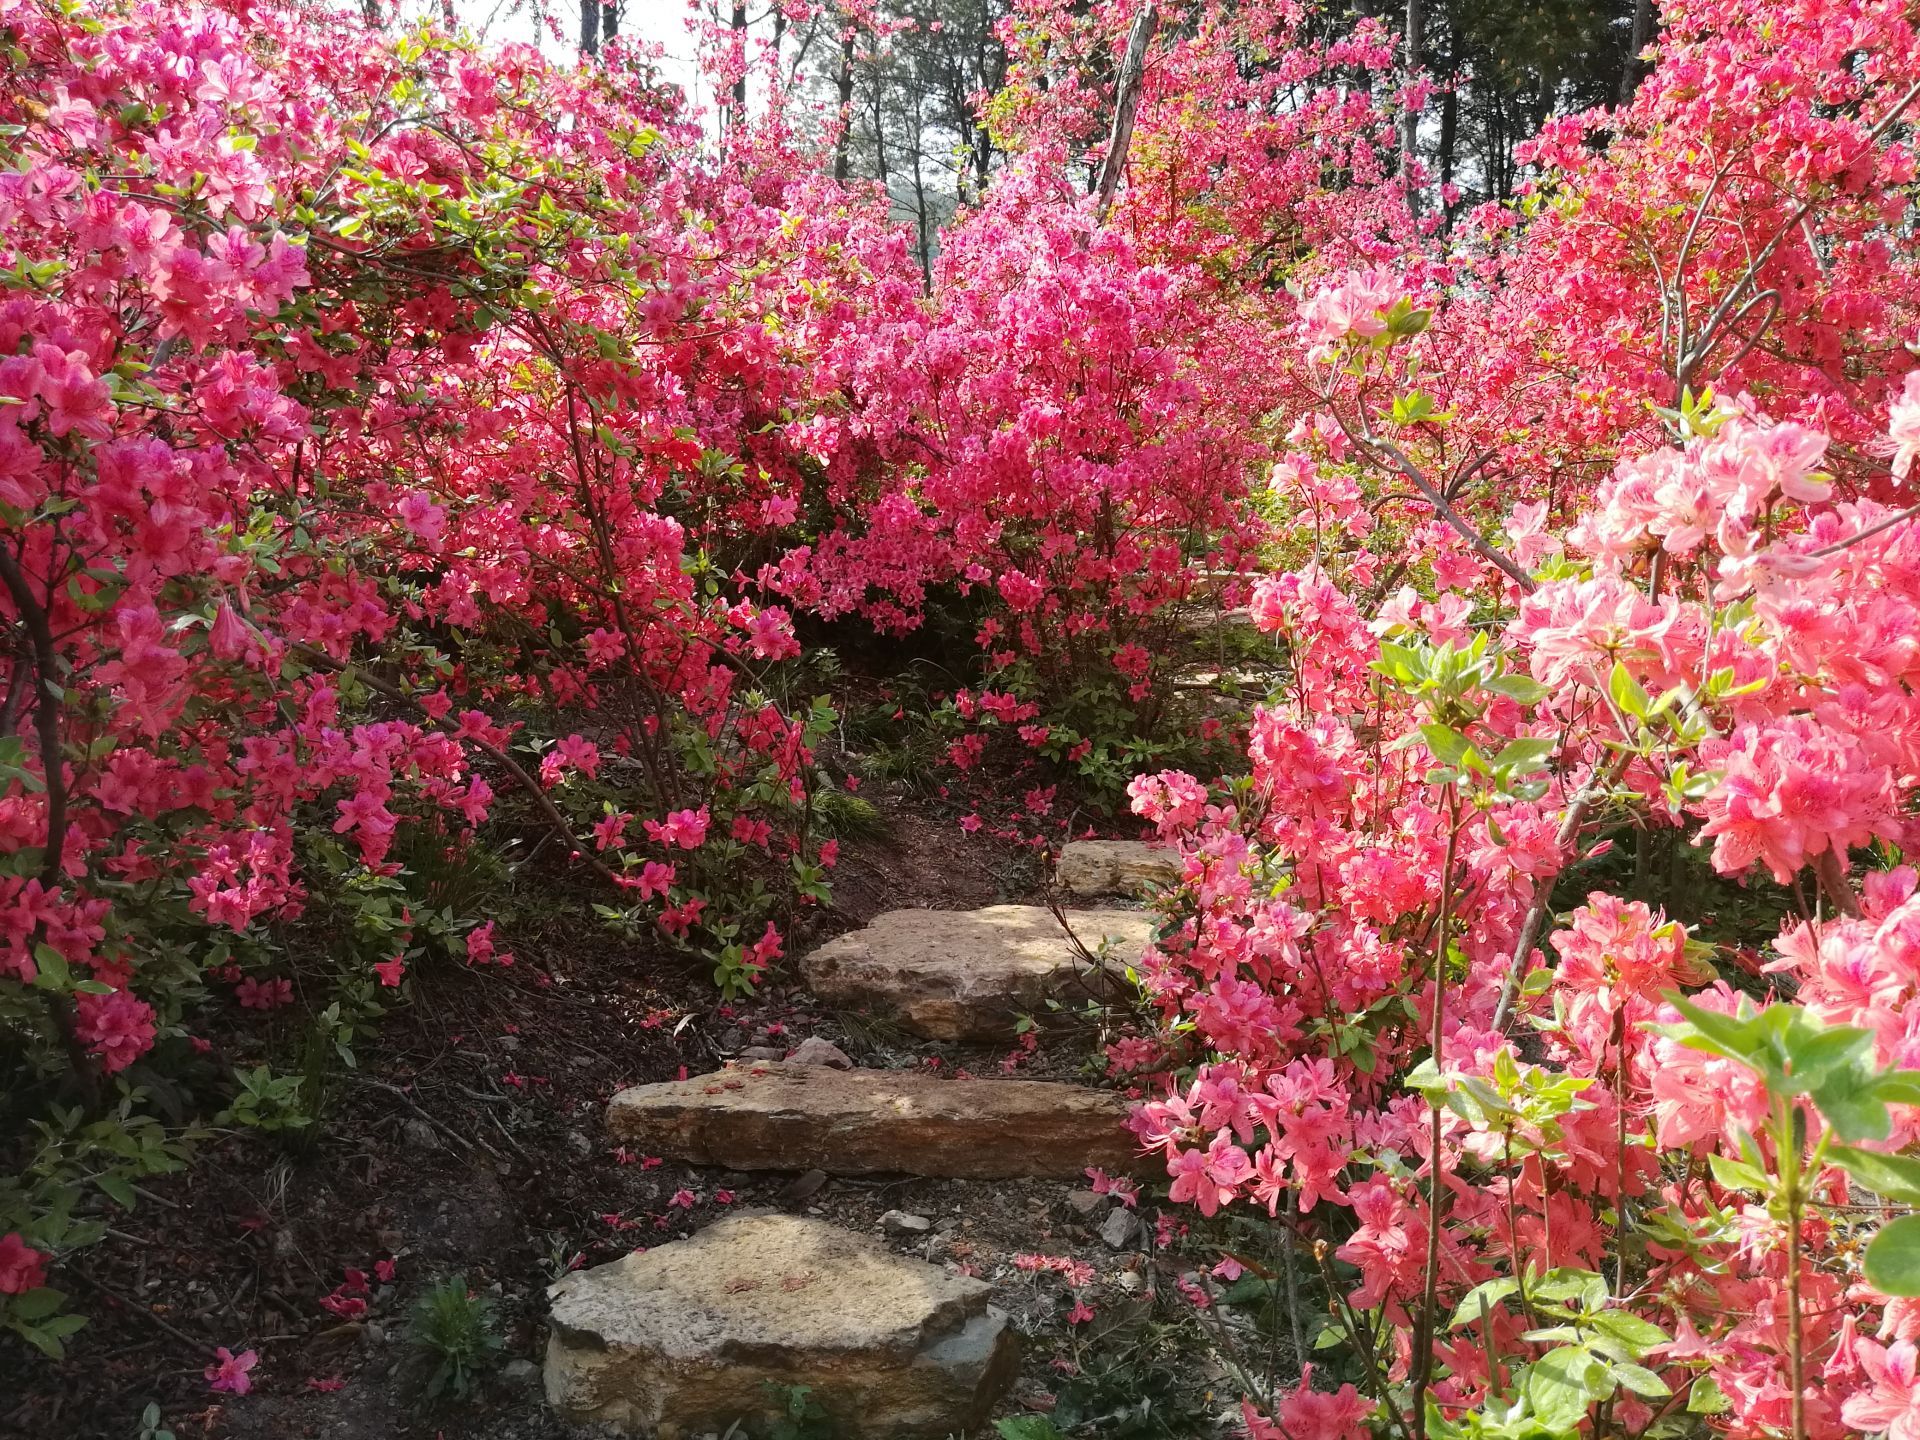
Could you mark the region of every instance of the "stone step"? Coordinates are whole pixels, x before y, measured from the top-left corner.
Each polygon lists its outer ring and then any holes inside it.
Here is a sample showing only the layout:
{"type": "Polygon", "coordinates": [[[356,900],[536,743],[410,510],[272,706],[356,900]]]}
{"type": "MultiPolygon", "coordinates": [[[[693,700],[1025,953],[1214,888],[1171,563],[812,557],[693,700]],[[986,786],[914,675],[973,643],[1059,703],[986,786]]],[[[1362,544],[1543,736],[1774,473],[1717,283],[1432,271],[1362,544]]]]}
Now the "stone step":
{"type": "Polygon", "coordinates": [[[1017,1369],[1017,1339],[1004,1314],[988,1305],[988,1285],[893,1253],[877,1242],[810,1218],[742,1213],[722,1219],[692,1237],[566,1277],[550,1288],[551,1328],[544,1376],[548,1399],[568,1419],[666,1439],[728,1433],[736,1422],[760,1429],[778,1417],[783,1390],[807,1385],[837,1435],[851,1440],[940,1439],[979,1427],[1017,1369]]]}
{"type": "Polygon", "coordinates": [[[857,1070],[758,1062],[694,1078],[632,1087],[614,1096],[606,1113],[609,1132],[622,1144],[691,1164],[745,1171],[818,1169],[836,1175],[900,1174],[956,1179],[1079,1178],[1090,1165],[1121,1173],[1137,1167],[1138,1146],[1126,1126],[1127,1104],[1119,1094],[1053,1081],[945,1079],[915,1071],[857,1070]]]}
{"type": "Polygon", "coordinates": [[[1109,840],[1072,840],[1062,848],[1055,870],[1055,882],[1061,890],[1080,898],[1115,896],[1145,899],[1178,882],[1183,870],[1179,852],[1169,847],[1145,841],[1109,840]]]}
{"type": "Polygon", "coordinates": [[[1109,951],[1110,964],[1092,968],[1082,962],[1051,912],[1039,906],[1001,905],[973,911],[899,910],[881,913],[866,927],[831,940],[802,959],[801,970],[814,995],[826,1004],[873,1015],[932,1039],[1009,1041],[1015,1016],[1041,1011],[1050,997],[1070,1003],[1113,993],[1118,977],[1152,939],[1154,916],[1139,910],[1093,909],[1065,911],[1074,933],[1090,952],[1109,951]]]}

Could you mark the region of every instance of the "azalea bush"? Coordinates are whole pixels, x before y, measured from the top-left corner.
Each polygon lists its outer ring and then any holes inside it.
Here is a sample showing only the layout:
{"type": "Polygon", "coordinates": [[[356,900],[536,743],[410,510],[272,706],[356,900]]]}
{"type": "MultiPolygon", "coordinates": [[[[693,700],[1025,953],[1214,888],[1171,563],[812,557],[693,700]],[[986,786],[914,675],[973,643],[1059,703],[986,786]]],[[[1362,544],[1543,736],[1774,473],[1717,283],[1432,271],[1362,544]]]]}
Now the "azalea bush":
{"type": "MultiPolygon", "coordinates": [[[[1869,638],[1910,634],[1919,549],[1906,512],[1866,500],[1834,503],[1819,465],[1826,437],[1730,407],[1698,406],[1679,416],[1680,444],[1623,463],[1558,558],[1495,625],[1436,636],[1392,615],[1368,625],[1325,570],[1263,583],[1254,610],[1293,642],[1298,688],[1256,714],[1248,775],[1221,792],[1174,772],[1136,782],[1135,807],[1181,845],[1187,875],[1142,973],[1187,1083],[1139,1111],[1142,1139],[1165,1154],[1174,1198],[1209,1214],[1242,1203],[1284,1218],[1292,1245],[1324,1266],[1338,1341],[1362,1360],[1371,1395],[1352,1394],[1327,1433],[1357,1429],[1384,1402],[1406,1426],[1435,1433],[1570,1434],[1594,1414],[1635,1434],[1690,1414],[1735,1427],[1809,1434],[1886,1426],[1916,1277],[1913,1252],[1873,1195],[1913,1201],[1916,1086],[1907,1022],[1920,980],[1910,944],[1916,872],[1897,862],[1912,825],[1907,646],[1869,638]],[[1720,876],[1772,879],[1785,912],[1764,966],[1717,976],[1714,951],[1646,902],[1554,881],[1653,825],[1690,830],[1720,876]],[[1722,498],[1714,533],[1684,523],[1703,488],[1722,498]]],[[[1248,1411],[1254,1432],[1289,1433],[1305,1399],[1272,1396],[1248,1411]]],[[[1150,1048],[1117,1047],[1115,1064],[1159,1063],[1150,1048]]]]}
{"type": "Polygon", "coordinates": [[[682,164],[698,134],[639,67],[559,70],[523,50],[488,58],[433,32],[389,38],[289,9],[125,5],[101,11],[29,0],[3,8],[0,468],[0,572],[11,645],[0,751],[0,1015],[20,1173],[0,1186],[7,1325],[56,1352],[45,1260],[99,1236],[95,1194],[130,1205],[129,1179],[179,1165],[181,1136],[164,1134],[142,1103],[150,1076],[209,1078],[220,1123],[297,1131],[315,1120],[324,1071],[409,990],[416,965],[511,965],[488,901],[489,844],[544,850],[580,874],[609,920],[700,956],[726,993],[751,988],[801,909],[825,899],[835,852],[814,822],[815,747],[834,713],[805,687],[789,611],[748,597],[737,568],[795,517],[798,453],[763,435],[762,413],[807,411],[848,288],[883,310],[891,245],[862,204],[835,196],[796,226],[786,205],[823,183],[797,170],[787,191],[766,154],[732,167],[682,164]],[[309,1019],[292,1058],[264,1054],[270,1012],[295,1003],[309,1019]],[[237,1053],[214,1053],[213,1029],[236,1035],[237,1053]]]}
{"type": "MultiPolygon", "coordinates": [[[[1320,543],[1315,562],[1257,585],[1252,614],[1284,643],[1292,669],[1251,725],[1247,774],[1214,787],[1174,771],[1135,782],[1134,809],[1180,847],[1186,873],[1141,971],[1158,1030],[1110,1052],[1116,1071],[1173,1068],[1175,1088],[1139,1108],[1136,1130],[1165,1159],[1172,1198],[1210,1216],[1250,1208],[1271,1218],[1289,1287],[1323,1285],[1330,1314],[1317,1342],[1347,1374],[1337,1393],[1266,1385],[1246,1398],[1246,1428],[1256,1436],[1657,1434],[1706,1427],[1736,1434],[1902,1433],[1914,1423],[1913,1297],[1920,1294],[1920,1250],[1901,1208],[1920,1199],[1912,1019],[1920,980],[1914,947],[1914,658],[1920,536],[1898,494],[1911,464],[1917,383],[1879,383],[1881,433],[1841,446],[1823,429],[1769,415],[1756,394],[1695,392],[1704,342],[1668,333],[1673,405],[1645,397],[1660,443],[1627,452],[1562,527],[1545,525],[1546,496],[1516,507],[1496,544],[1449,502],[1450,419],[1425,387],[1435,324],[1422,283],[1375,267],[1317,287],[1300,308],[1324,406],[1281,467],[1320,543]],[[1422,586],[1385,587],[1370,497],[1389,477],[1422,523],[1422,586]],[[1771,922],[1720,948],[1693,937],[1700,894],[1752,886],[1771,922]],[[1712,873],[1690,887],[1658,883],[1646,862],[1662,832],[1678,832],[1712,873]],[[1639,852],[1625,875],[1607,857],[1617,845],[1639,852]],[[1664,913],[1661,890],[1695,912],[1664,913]]],[[[1894,73],[1895,107],[1852,130],[1858,175],[1905,173],[1881,153],[1916,88],[1894,73]]],[[[1744,277],[1666,305],[1728,314],[1762,281],[1751,257],[1744,277]]],[[[1736,348],[1771,352],[1765,316],[1736,348]]],[[[1882,193],[1882,222],[1905,203],[1882,193]]]]}

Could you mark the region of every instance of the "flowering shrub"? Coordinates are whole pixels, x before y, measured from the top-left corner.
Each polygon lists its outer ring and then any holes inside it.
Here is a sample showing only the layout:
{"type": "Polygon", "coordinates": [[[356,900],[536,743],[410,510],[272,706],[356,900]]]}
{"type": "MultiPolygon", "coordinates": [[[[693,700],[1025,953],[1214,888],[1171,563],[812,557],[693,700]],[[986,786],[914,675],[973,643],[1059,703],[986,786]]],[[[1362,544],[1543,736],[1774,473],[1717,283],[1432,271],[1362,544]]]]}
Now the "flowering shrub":
{"type": "MultiPolygon", "coordinates": [[[[1352,599],[1378,562],[1351,537],[1308,568],[1260,583],[1252,606],[1259,624],[1285,638],[1294,672],[1252,722],[1248,774],[1216,792],[1177,772],[1137,780],[1133,807],[1182,848],[1186,876],[1141,970],[1179,1086],[1139,1108],[1135,1128],[1165,1158],[1172,1198],[1209,1214],[1248,1205],[1280,1218],[1287,1265],[1317,1255],[1341,1345],[1366,1381],[1367,1402],[1295,1392],[1248,1398],[1253,1435],[1355,1434],[1371,1419],[1416,1434],[1570,1435],[1589,1423],[1639,1434],[1689,1415],[1730,1433],[1834,1434],[1904,1425],[1907,1330],[1920,1277],[1907,1221],[1880,1226],[1863,1193],[1914,1201],[1920,1092],[1910,1035],[1920,997],[1914,869],[1898,861],[1915,837],[1914,652],[1920,545],[1911,509],[1841,495],[1823,466],[1831,438],[1754,405],[1691,399],[1669,414],[1673,443],[1621,461],[1563,539],[1531,546],[1532,573],[1503,552],[1436,565],[1438,599],[1406,593],[1368,614],[1352,599]],[[1677,917],[1575,878],[1625,833],[1643,848],[1661,826],[1689,831],[1719,878],[1779,886],[1771,959],[1732,984],[1677,917]]],[[[1311,297],[1302,310],[1326,364],[1358,375],[1423,330],[1425,317],[1371,278],[1311,297]]],[[[1299,483],[1339,503],[1303,460],[1299,483]]],[[[1367,435],[1356,444],[1411,465],[1367,435]]]]}
{"type": "Polygon", "coordinates": [[[733,583],[739,561],[793,518],[798,456],[765,417],[806,415],[831,376],[831,336],[857,302],[883,308],[905,253],[860,206],[761,153],[747,173],[684,162],[698,135],[638,69],[555,70],[526,50],[486,58],[429,32],[394,38],[276,7],[123,4],[90,15],[41,0],[6,0],[0,122],[0,611],[13,638],[0,751],[0,1007],[15,1087],[79,1101],[0,1192],[10,1265],[5,1322],[52,1351],[62,1337],[29,1262],[96,1237],[74,1214],[83,1181],[130,1205],[127,1177],[178,1165],[179,1148],[138,1114],[145,1070],[209,1048],[202,1021],[275,1010],[299,993],[314,1026],[298,1076],[247,1069],[223,1120],[273,1130],[311,1123],[326,1057],[408,992],[415,965],[513,963],[484,911],[482,823],[553,838],[603,889],[605,914],[708,956],[722,989],[742,991],[781,953],[788,916],[827,895],[811,754],[833,711],[796,688],[794,618],[733,583]]]}

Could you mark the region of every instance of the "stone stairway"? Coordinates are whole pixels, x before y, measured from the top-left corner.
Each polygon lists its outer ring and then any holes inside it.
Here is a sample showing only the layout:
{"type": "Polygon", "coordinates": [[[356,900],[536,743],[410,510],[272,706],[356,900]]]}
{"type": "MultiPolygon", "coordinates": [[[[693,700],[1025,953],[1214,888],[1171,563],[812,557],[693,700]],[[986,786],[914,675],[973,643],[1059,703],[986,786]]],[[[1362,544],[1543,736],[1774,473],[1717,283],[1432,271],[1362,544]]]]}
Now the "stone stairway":
{"type": "Polygon", "coordinates": [[[966,912],[897,909],[881,914],[868,926],[828,942],[801,960],[801,973],[815,997],[829,1006],[863,1012],[930,1040],[999,1042],[1010,1038],[1015,1017],[1040,1010],[1048,999],[1104,999],[1113,994],[1125,968],[1152,936],[1151,916],[1140,910],[1105,909],[1064,911],[1079,948],[1067,939],[1053,913],[1042,906],[1002,905],[966,912]],[[1089,964],[1080,949],[1094,956],[1089,964]]]}
{"type": "Polygon", "coordinates": [[[737,1171],[818,1169],[835,1176],[905,1173],[925,1177],[985,1180],[1024,1177],[1075,1179],[1091,1165],[1124,1173],[1135,1149],[1125,1125],[1126,1105],[1118,1095],[1064,1083],[1028,1080],[949,1080],[914,1071],[852,1070],[768,1061],[692,1079],[634,1087],[616,1096],[608,1108],[608,1129],[620,1143],[676,1160],[737,1171]]]}
{"type": "MultiPolygon", "coordinates": [[[[692,1237],[567,1277],[553,1287],[546,1393],[562,1416],[666,1440],[725,1435],[736,1421],[768,1418],[777,1390],[807,1385],[847,1440],[937,1440],[976,1431],[1017,1372],[1017,1337],[980,1280],[889,1250],[877,1240],[813,1218],[743,1212],[714,1223],[692,1237]]],[[[1092,1165],[1116,1173],[1138,1168],[1121,1096],[1053,1080],[947,1079],[916,1071],[849,1068],[835,1047],[812,1041],[781,1060],[756,1060],[703,1076],[630,1088],[609,1103],[608,1129],[620,1143],[672,1160],[735,1171],[819,1171],[831,1176],[903,1175],[976,1181],[1075,1180],[1092,1165]]],[[[814,950],[799,967],[817,1000],[937,1041],[1010,1043],[1016,1015],[1108,994],[1153,933],[1150,913],[1115,907],[1064,911],[1073,939],[1047,907],[1003,905],[967,912],[895,910],[814,950]]],[[[1139,842],[1075,842],[1061,856],[1057,883],[1077,899],[1141,895],[1177,877],[1177,856],[1139,842]]]]}

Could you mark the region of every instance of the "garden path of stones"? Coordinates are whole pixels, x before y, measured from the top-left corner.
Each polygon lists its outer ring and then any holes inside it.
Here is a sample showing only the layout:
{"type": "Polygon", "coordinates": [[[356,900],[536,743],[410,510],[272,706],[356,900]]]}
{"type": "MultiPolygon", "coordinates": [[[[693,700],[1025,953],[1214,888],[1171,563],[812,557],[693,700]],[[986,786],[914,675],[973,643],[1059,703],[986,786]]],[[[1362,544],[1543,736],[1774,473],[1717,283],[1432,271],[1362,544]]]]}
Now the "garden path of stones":
{"type": "MultiPolygon", "coordinates": [[[[1018,1337],[980,1279],[892,1251],[878,1238],[805,1215],[734,1213],[688,1238],[568,1276],[552,1287],[546,1396],[563,1416],[662,1440],[695,1440],[765,1416],[778,1393],[805,1385],[847,1440],[940,1440],[977,1431],[1018,1372],[1018,1337]]],[[[1126,1172],[1137,1163],[1120,1096],[1059,1081],[945,1079],[917,1071],[856,1068],[838,1048],[816,1037],[785,1056],[620,1092],[608,1106],[607,1125],[616,1142],[700,1167],[852,1177],[893,1174],[989,1183],[1020,1179],[1079,1181],[1088,1166],[1126,1172]]],[[[931,1040],[1011,1043],[1017,1016],[1105,990],[1152,935],[1148,911],[1111,905],[1064,911],[1078,946],[1044,906],[1000,905],[972,911],[896,910],[823,945],[801,961],[802,976],[817,1000],[931,1040]]],[[[1175,877],[1173,854],[1139,842],[1085,841],[1065,846],[1054,881],[1081,901],[1146,894],[1175,877]]],[[[925,1217],[891,1212],[882,1223],[899,1232],[927,1229],[925,1217]]]]}

